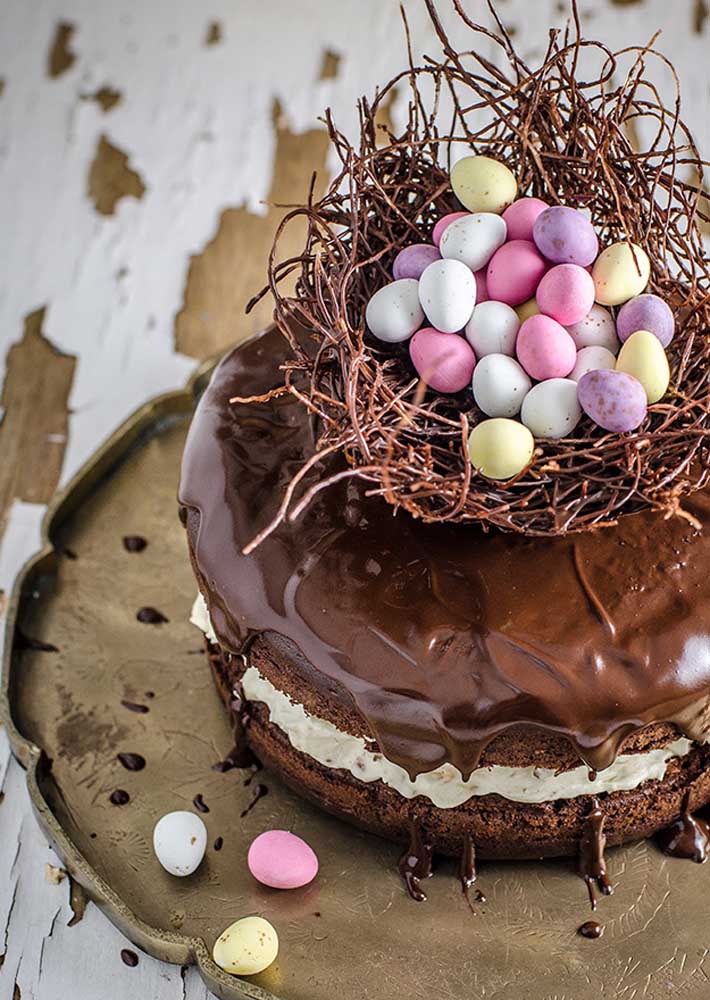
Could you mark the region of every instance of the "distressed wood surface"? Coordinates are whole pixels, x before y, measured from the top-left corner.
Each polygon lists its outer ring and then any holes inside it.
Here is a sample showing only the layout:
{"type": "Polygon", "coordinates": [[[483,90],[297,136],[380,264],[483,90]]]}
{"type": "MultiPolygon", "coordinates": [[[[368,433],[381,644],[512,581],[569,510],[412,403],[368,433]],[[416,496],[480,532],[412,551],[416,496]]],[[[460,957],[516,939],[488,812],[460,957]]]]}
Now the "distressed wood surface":
{"type": "MultiPolygon", "coordinates": [[[[20,564],[37,547],[43,506],[118,423],[146,398],[182,384],[197,361],[261,326],[270,316],[267,301],[246,321],[242,307],[263,281],[265,260],[283,204],[304,199],[314,169],[324,184],[332,161],[316,117],[330,104],[341,127],[352,132],[356,121],[354,101],[405,63],[396,0],[362,0],[349,4],[320,0],[210,0],[113,0],[5,0],[0,11],[0,220],[4,251],[0,271],[0,379],[2,383],[0,452],[0,608],[20,564]]],[[[45,867],[58,864],[31,816],[23,773],[0,738],[0,1000],[85,1000],[142,997],[158,1000],[201,1000],[207,993],[194,970],[173,968],[142,955],[137,969],[126,968],[119,955],[126,942],[91,904],[83,911],[80,897],[45,867]]],[[[710,8],[706,0],[579,0],[587,32],[616,47],[646,40],[661,27],[661,46],[677,65],[684,89],[684,110],[704,154],[710,156],[710,8]]],[[[500,11],[524,54],[534,60],[546,44],[546,25],[562,23],[567,7],[557,0],[500,0],[500,11]]],[[[420,0],[406,0],[416,50],[437,48],[420,0]]],[[[466,0],[466,10],[483,18],[484,0],[466,0]]],[[[396,123],[405,110],[396,102],[389,112],[396,123]]]]}

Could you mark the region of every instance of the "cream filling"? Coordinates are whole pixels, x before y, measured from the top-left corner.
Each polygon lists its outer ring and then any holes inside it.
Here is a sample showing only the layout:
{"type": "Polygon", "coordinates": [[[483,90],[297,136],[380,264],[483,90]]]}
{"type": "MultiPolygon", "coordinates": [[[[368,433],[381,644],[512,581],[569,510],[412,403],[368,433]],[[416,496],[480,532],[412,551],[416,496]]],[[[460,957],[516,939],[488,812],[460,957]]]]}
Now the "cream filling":
{"type": "MultiPolygon", "coordinates": [[[[302,705],[295,703],[283,692],[279,690],[253,666],[249,666],[241,680],[246,699],[264,703],[269,710],[271,722],[284,732],[295,749],[306,754],[324,766],[346,770],[363,782],[381,781],[408,799],[421,795],[440,808],[455,808],[474,796],[496,793],[508,799],[525,803],[539,803],[550,800],[572,798],[584,794],[631,790],[647,780],[663,779],[669,760],[688,754],[692,743],[686,738],[679,738],[665,747],[638,754],[619,755],[611,765],[590,781],[587,767],[581,766],[559,774],[552,769],[531,766],[513,767],[494,765],[477,768],[466,781],[458,769],[447,763],[411,779],[405,770],[368,746],[367,740],[340,730],[330,722],[307,713],[302,705]]],[[[204,599],[199,594],[193,606],[190,620],[213,642],[217,642],[204,599]]]]}

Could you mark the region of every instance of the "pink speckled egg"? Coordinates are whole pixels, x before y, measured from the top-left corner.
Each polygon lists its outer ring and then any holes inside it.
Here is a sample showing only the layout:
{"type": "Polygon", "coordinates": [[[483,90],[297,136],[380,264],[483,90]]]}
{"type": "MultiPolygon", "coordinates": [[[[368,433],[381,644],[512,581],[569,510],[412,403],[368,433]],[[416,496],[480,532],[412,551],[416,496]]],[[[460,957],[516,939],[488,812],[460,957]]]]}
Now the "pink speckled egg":
{"type": "Polygon", "coordinates": [[[578,265],[570,264],[560,264],[550,269],[542,278],[537,288],[536,299],[541,313],[551,317],[563,325],[571,325],[582,321],[589,313],[594,303],[595,293],[594,281],[588,271],[578,265]]]}
{"type": "Polygon", "coordinates": [[[490,297],[488,293],[486,277],[486,269],[484,268],[473,273],[476,283],[476,304],[479,305],[484,302],[489,301],[490,297]]]}
{"type": "Polygon", "coordinates": [[[298,836],[284,830],[270,830],[258,835],[249,847],[247,862],[250,872],[256,880],[263,884],[276,889],[291,889],[301,887],[309,883],[315,878],[319,866],[317,856],[308,844],[298,836]]]}
{"type": "Polygon", "coordinates": [[[429,264],[442,258],[439,250],[433,244],[412,244],[402,249],[397,255],[394,261],[392,271],[394,280],[405,279],[418,279],[429,264]]]}
{"type": "Polygon", "coordinates": [[[507,226],[508,240],[518,240],[533,241],[533,230],[534,224],[539,215],[548,208],[547,204],[541,200],[533,197],[523,197],[516,201],[504,211],[503,218],[507,226]]]}
{"type": "Polygon", "coordinates": [[[534,224],[534,241],[541,254],[548,260],[554,263],[572,263],[584,267],[593,263],[599,251],[598,238],[590,221],[583,213],[571,207],[556,205],[547,209],[539,215],[534,224]]]}
{"type": "Polygon", "coordinates": [[[426,384],[436,391],[443,393],[456,393],[465,388],[471,380],[476,362],[475,354],[465,338],[455,333],[445,333],[428,326],[418,331],[410,342],[410,357],[418,374],[426,384]]]}
{"type": "Polygon", "coordinates": [[[540,381],[552,378],[567,378],[576,363],[576,350],[574,342],[568,332],[555,320],[548,316],[539,314],[529,318],[521,325],[516,342],[516,352],[518,360],[527,373],[533,378],[540,381]]]}
{"type": "Polygon", "coordinates": [[[504,302],[509,305],[516,307],[534,296],[538,285],[547,269],[547,264],[532,242],[523,240],[512,240],[499,248],[493,256],[488,266],[486,276],[488,294],[491,299],[504,302]]]}
{"type": "Polygon", "coordinates": [[[596,370],[583,375],[578,384],[578,399],[583,410],[596,424],[608,431],[615,433],[629,432],[638,428],[645,418],[647,410],[647,396],[643,385],[633,376],[625,372],[616,370],[596,370]]]}
{"type": "Polygon", "coordinates": [[[432,236],[432,240],[435,246],[438,247],[445,229],[452,223],[462,218],[469,216],[471,213],[462,211],[447,214],[437,221],[433,229],[432,236]]]}

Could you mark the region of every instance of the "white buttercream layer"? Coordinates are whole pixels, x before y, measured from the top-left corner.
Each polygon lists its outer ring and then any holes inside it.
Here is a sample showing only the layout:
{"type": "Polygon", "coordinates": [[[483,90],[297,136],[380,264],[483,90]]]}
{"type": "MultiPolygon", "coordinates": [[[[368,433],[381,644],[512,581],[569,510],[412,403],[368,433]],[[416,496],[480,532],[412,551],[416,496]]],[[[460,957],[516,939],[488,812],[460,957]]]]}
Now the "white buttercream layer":
{"type": "MultiPolygon", "coordinates": [[[[307,713],[303,706],[292,701],[287,694],[279,690],[253,666],[249,666],[241,680],[246,699],[264,703],[269,710],[271,722],[284,732],[295,749],[306,754],[324,766],[346,770],[363,782],[381,781],[408,799],[423,795],[439,808],[455,808],[474,796],[495,793],[514,801],[531,803],[570,798],[585,794],[630,790],[647,780],[663,779],[669,760],[688,754],[692,743],[687,738],[679,738],[663,748],[635,754],[619,755],[611,766],[599,773],[594,781],[590,781],[588,769],[582,766],[560,773],[548,768],[495,765],[477,768],[466,781],[458,769],[447,763],[412,780],[404,769],[369,747],[366,740],[340,730],[330,722],[307,713]]],[[[217,642],[204,599],[199,594],[193,606],[190,620],[213,642],[217,642]]]]}

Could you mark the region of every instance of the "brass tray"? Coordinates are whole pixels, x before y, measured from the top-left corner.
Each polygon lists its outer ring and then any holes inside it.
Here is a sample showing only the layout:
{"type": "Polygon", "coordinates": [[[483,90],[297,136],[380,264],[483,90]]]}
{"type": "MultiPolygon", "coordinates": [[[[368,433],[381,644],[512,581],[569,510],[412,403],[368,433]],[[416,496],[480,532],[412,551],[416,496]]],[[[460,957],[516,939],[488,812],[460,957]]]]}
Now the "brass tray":
{"type": "Polygon", "coordinates": [[[650,842],[610,852],[610,872],[617,892],[601,901],[598,916],[606,931],[600,940],[584,940],[575,931],[590,915],[584,886],[570,861],[484,865],[478,879],[488,902],[467,908],[451,862],[442,861],[427,888],[429,901],[417,905],[404,894],[396,870],[399,849],[323,815],[284,788],[273,774],[260,776],[269,794],[242,818],[254,792],[243,771],[217,772],[211,768],[230,748],[230,731],[202,654],[200,636],[187,620],[195,589],[175,500],[181,449],[194,402],[209,373],[206,369],[183,392],[162,396],[139,410],[101,449],[49,509],[44,524],[44,548],[21,573],[9,606],[8,639],[17,633],[58,647],[44,652],[23,641],[7,642],[3,670],[2,710],[15,754],[26,768],[28,789],[40,824],[72,877],[137,946],[167,962],[198,965],[209,988],[221,998],[308,1000],[386,1000],[403,997],[413,1000],[584,1000],[677,997],[708,1000],[710,936],[706,899],[710,871],[664,858],[650,842]],[[257,886],[244,861],[252,837],[271,826],[301,833],[318,852],[322,868],[315,884],[285,894],[257,886]],[[199,792],[208,806],[209,847],[205,862],[193,877],[173,880],[152,857],[152,825],[167,810],[189,807],[199,792]],[[219,971],[210,958],[213,940],[234,918],[260,912],[275,924],[282,944],[277,964],[259,976],[241,980],[219,971]],[[141,772],[127,772],[115,758],[119,750],[141,753],[148,763],[141,772]],[[170,621],[160,626],[139,623],[135,612],[142,606],[156,606],[170,621]],[[139,533],[149,541],[143,553],[126,552],[121,537],[139,533]],[[108,798],[117,787],[129,791],[130,803],[115,807],[108,798]],[[148,705],[145,715],[126,709],[121,700],[148,705]],[[218,836],[225,841],[219,853],[211,845],[218,836]]]}

